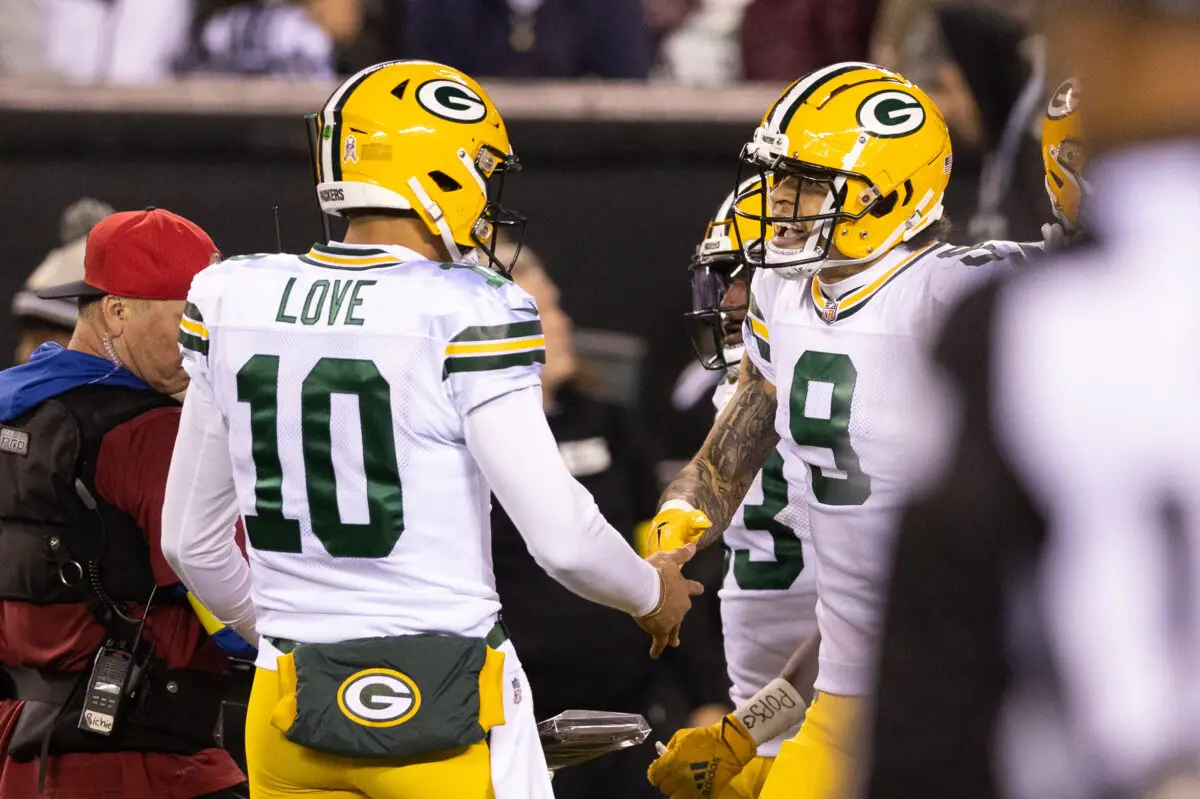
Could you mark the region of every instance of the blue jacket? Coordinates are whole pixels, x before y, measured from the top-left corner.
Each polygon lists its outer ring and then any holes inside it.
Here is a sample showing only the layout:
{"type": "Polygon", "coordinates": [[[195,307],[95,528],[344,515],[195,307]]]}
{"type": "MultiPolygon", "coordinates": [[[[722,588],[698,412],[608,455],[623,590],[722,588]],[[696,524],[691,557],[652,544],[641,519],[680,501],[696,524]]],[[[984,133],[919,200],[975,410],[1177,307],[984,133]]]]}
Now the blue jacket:
{"type": "Polygon", "coordinates": [[[152,390],[150,386],[127,369],[116,366],[107,359],[64,348],[56,343],[45,343],[35,350],[28,363],[0,371],[0,422],[12,420],[44,401],[80,386],[99,383],[138,389],[152,390]]]}

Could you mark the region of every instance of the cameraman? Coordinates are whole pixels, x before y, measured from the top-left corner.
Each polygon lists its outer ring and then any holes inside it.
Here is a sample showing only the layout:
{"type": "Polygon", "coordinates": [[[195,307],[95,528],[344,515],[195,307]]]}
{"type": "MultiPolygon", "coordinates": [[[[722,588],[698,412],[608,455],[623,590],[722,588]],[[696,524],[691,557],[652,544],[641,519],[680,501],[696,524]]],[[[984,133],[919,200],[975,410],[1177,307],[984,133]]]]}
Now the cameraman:
{"type": "Polygon", "coordinates": [[[50,342],[36,349],[29,363],[0,373],[0,615],[0,797],[31,797],[42,793],[61,799],[190,799],[201,796],[236,797],[245,778],[213,740],[222,694],[223,655],[209,640],[160,551],[161,505],[181,408],[175,399],[189,384],[177,350],[176,333],[192,277],[218,256],[210,237],[193,223],[161,209],[113,214],[96,225],[86,241],[84,280],[38,292],[41,298],[79,297],[80,313],[67,349],[50,342]]]}

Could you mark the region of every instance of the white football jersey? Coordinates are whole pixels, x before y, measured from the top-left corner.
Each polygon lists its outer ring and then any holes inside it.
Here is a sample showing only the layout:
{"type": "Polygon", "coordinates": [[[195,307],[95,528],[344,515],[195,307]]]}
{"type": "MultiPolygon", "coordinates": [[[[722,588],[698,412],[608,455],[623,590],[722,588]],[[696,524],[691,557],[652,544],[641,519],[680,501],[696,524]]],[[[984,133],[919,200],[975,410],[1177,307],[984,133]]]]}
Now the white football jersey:
{"type": "Polygon", "coordinates": [[[472,409],[500,395],[539,384],[545,345],[534,300],[510,281],[482,267],[430,262],[404,247],[318,245],[305,255],[276,254],[233,258],[204,270],[194,279],[181,329],[181,343],[192,381],[206,383],[229,426],[229,453],[197,453],[197,457],[231,457],[240,511],[245,522],[258,630],[264,635],[314,643],[425,632],[485,636],[501,610],[492,575],[489,517],[490,489],[464,443],[464,418],[472,409]]]}
{"type": "Polygon", "coordinates": [[[816,561],[817,621],[822,637],[817,691],[864,696],[872,685],[874,653],[898,513],[913,481],[919,437],[911,423],[913,409],[921,402],[926,348],[948,306],[966,290],[1007,262],[1024,259],[1031,246],[1005,242],[991,242],[967,248],[938,243],[918,249],[899,246],[865,271],[836,285],[839,298],[827,297],[816,280],[786,280],[769,269],[756,270],[744,333],[751,360],[777,388],[776,426],[785,463],[802,462],[808,474],[804,484],[816,561]]]}
{"type": "MultiPolygon", "coordinates": [[[[726,553],[726,573],[719,593],[725,656],[731,685],[730,696],[735,707],[740,706],[779,674],[800,643],[817,631],[815,557],[812,548],[806,499],[807,465],[781,447],[772,453],[751,486],[723,536],[726,553]]],[[[771,757],[777,755],[782,742],[796,733],[793,729],[758,747],[758,756],[771,757]]],[[[734,384],[723,380],[713,397],[719,411],[733,394],[734,384]]]]}

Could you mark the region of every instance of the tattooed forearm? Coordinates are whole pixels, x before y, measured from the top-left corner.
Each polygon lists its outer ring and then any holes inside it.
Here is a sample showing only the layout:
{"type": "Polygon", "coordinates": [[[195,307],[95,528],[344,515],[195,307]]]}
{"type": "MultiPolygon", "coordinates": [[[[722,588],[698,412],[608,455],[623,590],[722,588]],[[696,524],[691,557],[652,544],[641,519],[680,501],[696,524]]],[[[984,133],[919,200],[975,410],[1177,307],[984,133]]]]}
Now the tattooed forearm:
{"type": "Polygon", "coordinates": [[[700,450],[664,492],[662,500],[681,499],[707,514],[713,524],[698,541],[701,548],[713,543],[726,529],[754,478],[779,440],[774,428],[776,405],[775,388],[747,358],[743,357],[737,392],[716,421],[700,450]]]}

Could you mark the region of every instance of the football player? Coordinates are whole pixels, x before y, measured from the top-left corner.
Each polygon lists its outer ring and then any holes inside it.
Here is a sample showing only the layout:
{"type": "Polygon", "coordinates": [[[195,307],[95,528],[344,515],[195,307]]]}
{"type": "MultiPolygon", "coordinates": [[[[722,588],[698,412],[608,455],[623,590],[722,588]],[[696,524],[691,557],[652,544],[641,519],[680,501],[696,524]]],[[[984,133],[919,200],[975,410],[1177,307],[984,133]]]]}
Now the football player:
{"type": "Polygon", "coordinates": [[[193,282],[179,336],[190,384],[163,509],[167,557],[214,616],[260,646],[247,723],[248,774],[255,797],[487,797],[523,799],[552,796],[527,682],[500,618],[490,555],[489,488],[500,499],[538,563],[573,592],[631,614],[653,636],[652,657],[677,640],[679,625],[699,587],[679,574],[694,549],[639,559],[566,470],[544,417],[539,376],[545,346],[537,308],[495,258],[496,228],[523,221],[500,205],[500,181],[518,166],[500,113],[475,80],[452,68],[418,60],[369,66],[333,92],[319,116],[318,195],[322,209],[350,221],[343,243],[315,245],[308,253],[238,256],[204,270],[193,282]],[[249,570],[228,531],[239,513],[245,520],[249,570]]]}
{"type": "MultiPolygon", "coordinates": [[[[727,568],[720,596],[724,648],[731,685],[730,697],[737,710],[715,725],[679,731],[649,773],[649,780],[667,795],[752,799],[762,788],[781,743],[794,733],[797,719],[768,732],[768,720],[783,719],[781,701],[798,706],[799,718],[811,696],[802,691],[803,702],[793,701],[790,691],[772,693],[773,699],[752,708],[752,698],[781,672],[799,644],[816,633],[815,603],[816,599],[815,571],[804,492],[807,479],[804,464],[798,460],[787,461],[781,448],[770,455],[722,537],[727,550],[727,568]]],[[[735,199],[758,185],[756,176],[727,196],[709,223],[690,263],[694,310],[687,315],[698,327],[699,338],[712,343],[714,353],[698,352],[705,367],[727,372],[712,397],[718,413],[733,396],[743,350],[742,327],[748,306],[749,268],[740,257],[741,242],[758,236],[758,223],[732,213],[735,199]]]]}
{"type": "Polygon", "coordinates": [[[872,666],[892,537],[902,501],[912,484],[923,443],[907,411],[920,401],[925,348],[947,308],[965,291],[1004,264],[1026,260],[1030,247],[1005,241],[960,248],[939,242],[942,200],[952,166],[949,133],[941,114],[924,92],[897,73],[864,63],[841,63],[815,71],[791,85],[769,110],[742,154],[741,163],[761,180],[735,200],[734,213],[759,225],[755,240],[742,242],[744,260],[755,268],[744,332],[746,347],[737,390],[697,455],[666,490],[650,536],[652,545],[667,549],[688,542],[711,543],[729,524],[756,474],[777,447],[806,468],[805,488],[816,564],[820,642],[817,694],[796,737],[784,742],[760,797],[844,797],[853,794],[864,701],[872,685],[872,666]]]}

